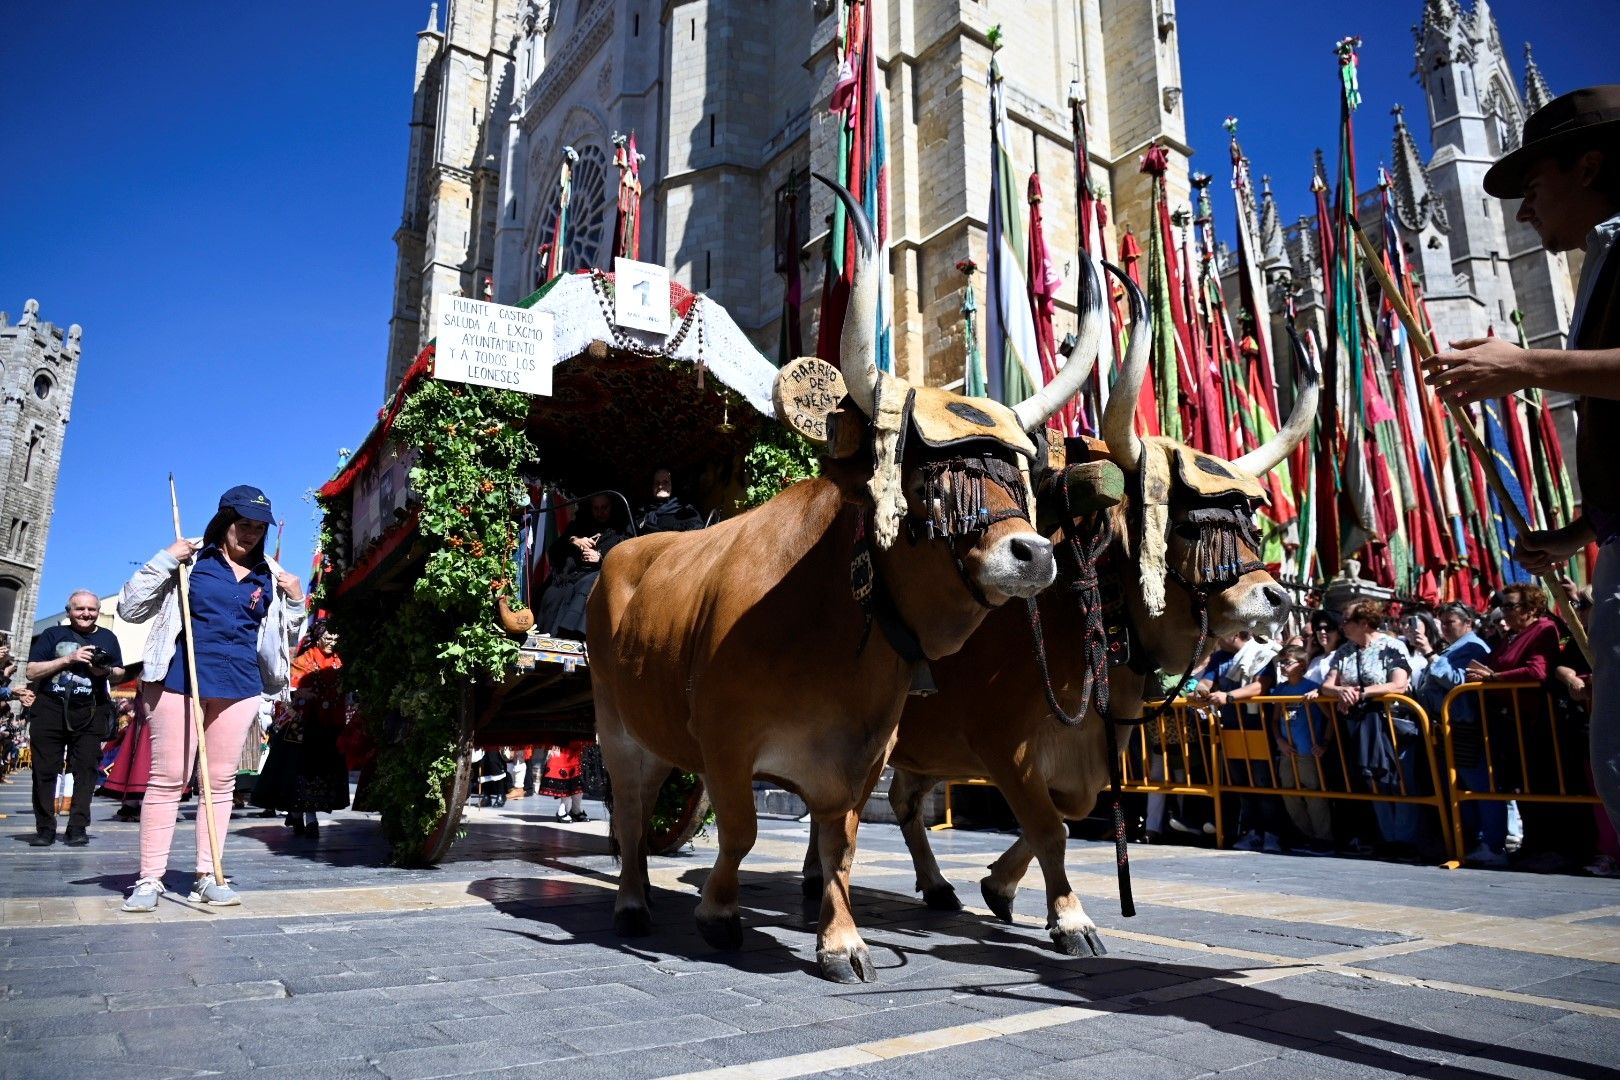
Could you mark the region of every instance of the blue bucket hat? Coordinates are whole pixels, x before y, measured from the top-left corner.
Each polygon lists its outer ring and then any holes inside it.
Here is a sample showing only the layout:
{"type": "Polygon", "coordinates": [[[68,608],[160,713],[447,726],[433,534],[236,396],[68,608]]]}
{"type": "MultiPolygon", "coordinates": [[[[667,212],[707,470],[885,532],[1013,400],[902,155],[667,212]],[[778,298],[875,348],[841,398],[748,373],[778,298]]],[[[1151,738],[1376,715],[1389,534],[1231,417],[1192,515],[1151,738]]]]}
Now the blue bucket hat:
{"type": "Polygon", "coordinates": [[[269,498],[259,489],[248,485],[239,485],[230,489],[221,496],[218,507],[220,511],[230,510],[242,518],[267,524],[275,523],[269,498]]]}

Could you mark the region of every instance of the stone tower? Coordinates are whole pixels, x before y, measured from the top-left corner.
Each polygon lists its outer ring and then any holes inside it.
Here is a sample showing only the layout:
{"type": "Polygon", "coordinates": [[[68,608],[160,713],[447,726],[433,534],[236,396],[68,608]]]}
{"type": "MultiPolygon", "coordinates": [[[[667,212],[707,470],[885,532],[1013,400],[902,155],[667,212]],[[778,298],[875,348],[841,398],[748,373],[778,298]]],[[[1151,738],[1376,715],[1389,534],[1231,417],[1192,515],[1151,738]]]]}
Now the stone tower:
{"type": "Polygon", "coordinates": [[[492,270],[501,144],[488,142],[491,115],[506,116],[511,98],[512,49],[522,0],[449,0],[442,31],[439,26],[439,4],[431,5],[426,27],[418,33],[403,214],[394,238],[397,250],[393,313],[391,320],[384,397],[391,395],[414,357],[433,335],[434,296],[450,294],[481,297],[492,270]]]}
{"type": "Polygon", "coordinates": [[[66,425],[69,420],[81,349],[81,328],[75,324],[65,330],[40,319],[38,301],[28,298],[18,323],[11,325],[6,314],[0,311],[0,479],[0,629],[9,633],[20,670],[26,656],[38,601],[39,582],[51,520],[66,425]]]}
{"type": "MultiPolygon", "coordinates": [[[[808,184],[809,171],[832,171],[838,130],[826,107],[837,76],[836,40],[843,0],[761,4],[754,0],[525,0],[451,0],[452,23],[462,7],[479,7],[517,32],[485,49],[488,112],[481,113],[476,171],[483,192],[499,186],[499,201],[473,220],[493,229],[493,298],[508,304],[533,291],[538,249],[547,241],[564,147],[576,152],[565,269],[610,264],[617,181],[611,136],[634,131],[643,156],[642,257],[668,266],[674,279],[719,301],[767,354],[776,355],[786,253],[776,250],[778,199],[787,189],[810,191],[798,204],[806,349],[814,342],[829,194],[808,184]],[[511,58],[509,85],[496,59],[511,58]]],[[[1037,164],[1042,175],[1048,247],[1058,268],[1072,267],[1077,245],[1068,95],[1075,79],[1086,102],[1093,181],[1108,193],[1111,225],[1143,234],[1149,223],[1148,178],[1138,173],[1138,157],[1156,139],[1171,148],[1171,198],[1186,201],[1188,169],[1174,5],[1165,0],[869,0],[875,13],[874,47],[886,87],[889,177],[890,270],[893,276],[896,366],[901,374],[939,384],[962,375],[959,260],[972,257],[983,267],[989,190],[988,30],[1001,24],[1012,157],[1021,185],[1037,164]]],[[[447,157],[422,148],[444,140],[424,118],[414,128],[389,385],[428,334],[420,328],[432,289],[482,289],[488,247],[452,252],[460,261],[407,252],[435,204],[465,214],[465,194],[424,180],[447,157]]],[[[442,35],[430,27],[419,42],[416,114],[426,118],[443,95],[442,35]]],[[[1057,314],[1057,335],[1074,326],[1072,285],[1057,314]]]]}
{"type": "Polygon", "coordinates": [[[1471,12],[1455,0],[1426,0],[1421,24],[1416,28],[1416,77],[1426,96],[1433,154],[1426,168],[1413,168],[1415,145],[1399,116],[1395,139],[1397,199],[1408,244],[1420,239],[1426,287],[1434,320],[1443,339],[1482,336],[1489,328],[1512,341],[1517,333],[1511,313],[1522,312],[1526,337],[1534,347],[1562,347],[1574,303],[1570,267],[1564,255],[1546,253],[1533,230],[1515,220],[1517,201],[1503,202],[1484,194],[1482,177],[1493,162],[1518,145],[1528,111],[1551,96],[1544,79],[1529,57],[1525,96],[1520,96],[1488,0],[1478,0],[1471,12]],[[1452,279],[1446,281],[1438,252],[1448,249],[1452,279]]]}

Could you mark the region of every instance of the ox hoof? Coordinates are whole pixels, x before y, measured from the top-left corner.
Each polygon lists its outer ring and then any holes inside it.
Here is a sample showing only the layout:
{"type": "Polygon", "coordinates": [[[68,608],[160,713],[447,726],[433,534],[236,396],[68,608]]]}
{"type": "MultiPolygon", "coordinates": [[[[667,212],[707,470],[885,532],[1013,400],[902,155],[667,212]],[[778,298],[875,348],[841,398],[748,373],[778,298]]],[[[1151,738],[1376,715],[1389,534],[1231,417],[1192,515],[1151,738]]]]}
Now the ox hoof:
{"type": "Polygon", "coordinates": [[[984,879],[981,883],[981,895],[986,905],[998,919],[1007,924],[1013,923],[1012,904],[1012,897],[1002,895],[993,891],[990,886],[989,879],[984,879]]]}
{"type": "Polygon", "coordinates": [[[1096,928],[1089,928],[1084,930],[1067,932],[1055,930],[1050,931],[1052,939],[1060,951],[1071,957],[1098,957],[1107,955],[1107,950],[1096,928]]]}
{"type": "Polygon", "coordinates": [[[867,947],[862,945],[852,950],[818,950],[817,959],[822,973],[828,980],[843,984],[852,984],[875,981],[876,973],[867,947]]]}
{"type": "Polygon", "coordinates": [[[650,914],[645,908],[635,907],[620,909],[614,913],[614,930],[619,937],[646,937],[653,931],[650,914]]]}
{"type": "Polygon", "coordinates": [[[804,876],[801,881],[801,889],[804,898],[808,900],[820,900],[824,892],[824,882],[821,876],[804,876]]]}
{"type": "Polygon", "coordinates": [[[943,912],[958,912],[962,910],[962,905],[953,887],[947,884],[942,884],[923,891],[922,895],[925,906],[931,910],[943,912]]]}
{"type": "Polygon", "coordinates": [[[725,951],[734,951],[741,947],[743,940],[743,929],[740,915],[733,914],[726,917],[697,919],[697,927],[705,942],[715,949],[725,951]]]}

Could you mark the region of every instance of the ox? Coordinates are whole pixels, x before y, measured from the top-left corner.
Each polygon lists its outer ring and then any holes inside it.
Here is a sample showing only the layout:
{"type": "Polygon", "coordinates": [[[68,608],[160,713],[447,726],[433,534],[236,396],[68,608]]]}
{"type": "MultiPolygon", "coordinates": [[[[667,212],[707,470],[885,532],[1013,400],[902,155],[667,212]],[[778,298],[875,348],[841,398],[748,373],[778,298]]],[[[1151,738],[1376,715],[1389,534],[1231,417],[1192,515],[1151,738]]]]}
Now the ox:
{"type": "Polygon", "coordinates": [[[714,808],[719,851],[695,914],[703,938],[718,949],[741,944],[737,868],[757,837],[751,781],[765,776],[800,794],[819,826],[818,863],[823,881],[816,957],[824,975],[840,982],[871,981],[875,971],[851,914],[848,881],[860,809],[882,770],[919,660],[943,658],[960,648],[991,610],[1012,598],[1033,597],[1056,577],[1052,544],[1031,526],[1030,466],[1038,456],[1031,438],[1089,374],[1103,327],[1101,274],[1086,260],[1090,300],[1077,356],[1058,379],[1016,407],[914,386],[876,371],[873,332],[879,284],[870,225],[846,191],[832,184],[857,224],[861,262],[841,338],[849,406],[839,414],[862,427],[859,451],[827,462],[823,476],[794,485],[763,506],[701,532],[652,534],[620,543],[605,560],[587,610],[597,734],[615,795],[610,823],[622,857],[614,923],[621,936],[648,934],[646,823],[659,787],[672,766],[701,774],[714,808]]]}
{"type": "MultiPolygon", "coordinates": [[[[993,612],[964,648],[934,668],[940,694],[907,702],[890,762],[895,770],[889,796],[915,864],[918,888],[930,908],[956,911],[961,905],[934,858],[920,812],[923,798],[939,780],[986,777],[998,787],[1021,825],[1021,837],[993,864],[980,886],[985,903],[1000,919],[1011,923],[1011,902],[1032,857],[1039,860],[1048,899],[1047,927],[1058,948],[1071,955],[1096,955],[1106,951],[1065,874],[1066,820],[1086,817],[1109,780],[1107,732],[1084,689],[1089,666],[1082,652],[1088,614],[1065,585],[1079,570],[1072,559],[1062,558],[1059,584],[1041,595],[1039,608],[1051,648],[1050,679],[1062,710],[1086,715],[1079,727],[1055,724],[1034,655],[1029,618],[1022,609],[993,612]]],[[[1113,535],[1104,570],[1124,599],[1130,627],[1132,662],[1109,673],[1111,717],[1133,719],[1141,716],[1146,673],[1156,667],[1179,672],[1202,642],[1240,630],[1269,631],[1288,613],[1290,599],[1258,561],[1251,512],[1266,495],[1255,479],[1278,465],[1308,433],[1316,415],[1320,380],[1307,355],[1293,413],[1280,431],[1264,445],[1229,464],[1166,439],[1137,437],[1132,424],[1152,336],[1141,291],[1122,275],[1131,297],[1132,342],[1093,451],[1111,458],[1127,476],[1125,501],[1111,509],[1113,535]],[[1209,560],[1199,545],[1224,528],[1226,558],[1209,560]]],[[[806,859],[806,892],[819,887],[819,874],[806,859]]],[[[1068,507],[1048,507],[1043,494],[1043,509],[1069,519],[1068,507]]]]}

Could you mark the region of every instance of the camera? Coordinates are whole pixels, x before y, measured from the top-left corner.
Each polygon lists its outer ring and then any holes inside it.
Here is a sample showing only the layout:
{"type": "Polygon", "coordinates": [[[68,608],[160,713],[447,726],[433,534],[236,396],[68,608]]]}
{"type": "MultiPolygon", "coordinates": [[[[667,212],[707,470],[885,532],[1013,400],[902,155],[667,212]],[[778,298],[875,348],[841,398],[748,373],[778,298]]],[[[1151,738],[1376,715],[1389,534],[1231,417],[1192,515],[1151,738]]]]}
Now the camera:
{"type": "Polygon", "coordinates": [[[113,655],[104,649],[98,647],[93,649],[93,652],[89,662],[90,666],[100,668],[108,668],[114,666],[115,662],[113,655]]]}

